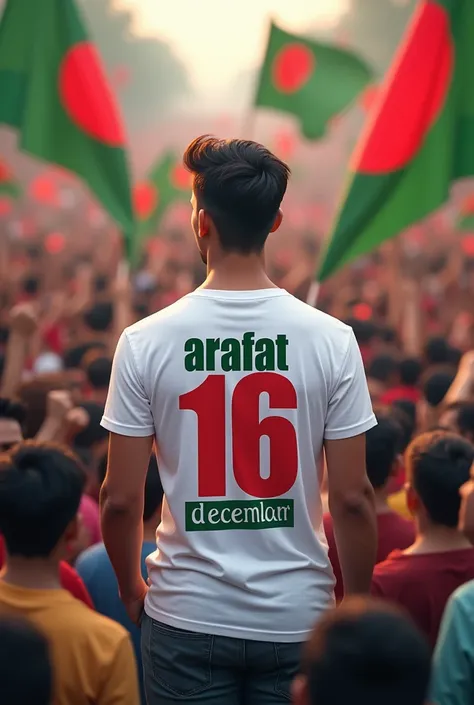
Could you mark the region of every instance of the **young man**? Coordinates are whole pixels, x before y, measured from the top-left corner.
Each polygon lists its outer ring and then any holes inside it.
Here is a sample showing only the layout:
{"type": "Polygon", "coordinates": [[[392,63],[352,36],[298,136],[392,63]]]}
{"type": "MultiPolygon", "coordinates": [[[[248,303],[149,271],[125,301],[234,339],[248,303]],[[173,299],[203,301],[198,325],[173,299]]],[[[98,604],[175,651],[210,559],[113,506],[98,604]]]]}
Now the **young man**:
{"type": "Polygon", "coordinates": [[[417,437],[408,448],[406,456],[406,465],[408,485],[407,494],[408,505],[416,520],[417,535],[414,544],[405,551],[393,552],[384,562],[377,565],[374,571],[372,586],[373,594],[400,604],[409,612],[417,625],[426,635],[434,648],[445,605],[452,592],[465,582],[474,578],[474,549],[457,528],[460,505],[460,488],[468,481],[471,466],[474,459],[474,447],[464,439],[442,431],[437,431],[417,437]]]}
{"type": "Polygon", "coordinates": [[[49,643],[54,674],[54,703],[109,705],[137,705],[139,701],[136,667],[129,635],[120,625],[94,612],[61,588],[59,577],[59,562],[65,555],[68,542],[75,540],[77,529],[77,514],[84,483],[84,476],[74,456],[53,446],[28,442],[0,457],[0,530],[4,537],[7,552],[6,563],[0,579],[0,615],[25,617],[45,635],[49,643]]]}
{"type": "Polygon", "coordinates": [[[389,705],[426,705],[430,673],[430,651],[427,643],[407,618],[393,607],[353,597],[337,609],[327,614],[316,627],[305,649],[302,672],[295,682],[293,688],[293,705],[389,705]]]}
{"type": "MultiPolygon", "coordinates": [[[[374,490],[378,532],[378,544],[376,562],[382,562],[394,549],[406,549],[412,544],[415,538],[415,532],[414,523],[402,518],[388,506],[389,485],[392,479],[398,475],[399,455],[401,446],[402,430],[398,423],[391,417],[377,414],[378,425],[368,431],[366,435],[366,459],[367,473],[374,490]]],[[[337,601],[343,600],[344,589],[335,538],[332,517],[328,512],[323,518],[324,527],[329,547],[329,556],[336,579],[335,594],[337,601]]]]}
{"type": "MultiPolygon", "coordinates": [[[[138,628],[129,618],[119,595],[117,581],[104,545],[100,543],[83,552],[76,563],[76,569],[83,580],[93,600],[96,611],[122,624],[131,634],[138,666],[139,680],[142,686],[142,663],[140,645],[140,632],[138,628]]],[[[145,560],[149,554],[156,550],[156,530],[161,520],[161,509],[163,497],[163,492],[155,456],[151,456],[146,479],[144,497],[143,526],[143,542],[141,554],[141,567],[143,579],[147,579],[147,571],[145,560]]],[[[144,691],[142,693],[142,703],[145,703],[144,691]]],[[[100,480],[101,485],[105,476],[105,468],[104,474],[100,480]]]]}
{"type": "Polygon", "coordinates": [[[367,592],[377,548],[373,492],[365,471],[365,432],[375,424],[359,350],[351,329],[301,302],[275,286],[265,274],[263,252],[266,239],[282,222],[280,206],[287,184],[289,168],[258,143],[200,137],[188,147],[183,161],[193,175],[192,226],[202,259],[207,263],[208,276],[201,288],[125,331],[117,348],[103,424],[111,433],[108,471],[102,490],[102,526],[104,541],[118,579],[121,594],[132,620],[139,621],[146,598],[142,627],[142,645],[147,703],[164,705],[192,695],[193,703],[282,703],[288,700],[290,683],[297,671],[301,646],[315,622],[333,602],[334,581],[323,534],[319,482],[322,472],[321,456],[324,445],[328,467],[330,500],[347,594],[367,592]],[[143,492],[150,453],[155,436],[161,477],[166,499],[157,538],[158,550],[148,558],[150,589],[141,576],[143,492]]]}

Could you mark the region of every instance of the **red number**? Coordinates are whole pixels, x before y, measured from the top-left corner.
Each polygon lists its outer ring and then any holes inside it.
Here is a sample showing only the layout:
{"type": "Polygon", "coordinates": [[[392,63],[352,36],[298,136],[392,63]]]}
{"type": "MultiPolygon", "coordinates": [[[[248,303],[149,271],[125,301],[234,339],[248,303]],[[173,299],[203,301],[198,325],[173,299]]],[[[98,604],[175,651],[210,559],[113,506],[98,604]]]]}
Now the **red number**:
{"type": "Polygon", "coordinates": [[[179,397],[179,409],[196,411],[198,428],[198,497],[226,496],[225,459],[225,375],[209,375],[201,385],[188,393],[179,397]]]}
{"type": "Polygon", "coordinates": [[[242,378],[236,386],[233,394],[232,403],[233,468],[236,482],[246,494],[261,498],[275,497],[287,493],[297,478],[298,461],[296,433],[293,424],[287,419],[280,416],[269,416],[259,421],[259,402],[261,393],[268,393],[270,409],[297,409],[297,397],[293,384],[286,378],[276,373],[269,372],[253,373],[242,378]],[[260,473],[260,441],[262,436],[268,436],[270,443],[270,470],[267,478],[263,478],[260,473]]]}
{"type": "MultiPolygon", "coordinates": [[[[298,454],[295,428],[289,420],[280,416],[269,416],[260,421],[259,406],[261,393],[268,394],[270,409],[297,409],[296,390],[288,379],[276,373],[263,372],[249,375],[241,379],[235,387],[232,400],[232,420],[233,472],[237,483],[246,494],[261,498],[276,497],[289,491],[296,480],[298,468],[298,454]],[[270,467],[268,477],[263,478],[260,473],[260,438],[267,435],[270,443],[270,467]]],[[[200,386],[179,398],[179,409],[192,410],[197,414],[198,432],[198,497],[217,497],[226,495],[225,396],[225,375],[209,375],[200,386]]]]}

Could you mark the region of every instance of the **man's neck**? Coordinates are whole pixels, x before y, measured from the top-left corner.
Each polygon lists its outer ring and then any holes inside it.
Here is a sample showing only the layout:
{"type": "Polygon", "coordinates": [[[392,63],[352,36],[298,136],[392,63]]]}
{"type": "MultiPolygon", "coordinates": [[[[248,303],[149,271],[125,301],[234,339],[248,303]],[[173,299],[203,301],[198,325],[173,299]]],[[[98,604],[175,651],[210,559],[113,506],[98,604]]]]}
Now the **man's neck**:
{"type": "Polygon", "coordinates": [[[270,288],[277,288],[267,275],[264,267],[263,256],[255,254],[246,256],[235,254],[230,254],[223,256],[216,256],[209,252],[208,257],[207,278],[200,288],[220,290],[234,290],[238,291],[255,290],[270,288]]]}
{"type": "Polygon", "coordinates": [[[14,556],[15,557],[7,557],[5,566],[2,573],[2,580],[6,583],[20,587],[31,589],[61,589],[61,585],[59,575],[59,562],[53,558],[41,559],[33,559],[14,556]]]}
{"type": "Polygon", "coordinates": [[[414,544],[404,552],[407,554],[421,554],[438,553],[473,548],[470,543],[457,529],[439,525],[432,525],[420,526],[420,522],[417,522],[417,537],[414,544]]]}

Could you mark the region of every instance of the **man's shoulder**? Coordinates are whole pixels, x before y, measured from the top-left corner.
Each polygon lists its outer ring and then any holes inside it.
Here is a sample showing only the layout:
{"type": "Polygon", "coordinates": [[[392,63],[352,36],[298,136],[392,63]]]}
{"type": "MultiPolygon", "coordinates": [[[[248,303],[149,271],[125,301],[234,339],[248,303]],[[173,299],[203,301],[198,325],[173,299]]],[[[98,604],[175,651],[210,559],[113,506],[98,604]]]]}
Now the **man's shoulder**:
{"type": "Polygon", "coordinates": [[[107,552],[103,543],[99,543],[90,547],[80,554],[79,558],[77,559],[75,567],[80,576],[84,570],[96,569],[110,565],[110,561],[107,552]]]}

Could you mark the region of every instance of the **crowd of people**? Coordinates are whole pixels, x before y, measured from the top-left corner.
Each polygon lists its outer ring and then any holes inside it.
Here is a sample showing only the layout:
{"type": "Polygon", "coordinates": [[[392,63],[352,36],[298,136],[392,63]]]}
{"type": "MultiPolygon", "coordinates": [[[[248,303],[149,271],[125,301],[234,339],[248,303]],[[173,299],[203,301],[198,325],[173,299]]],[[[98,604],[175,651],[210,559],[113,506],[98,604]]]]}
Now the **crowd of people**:
{"type": "MultiPolygon", "coordinates": [[[[204,279],[201,265],[176,233],[164,234],[157,259],[150,249],[132,277],[113,257],[103,260],[88,243],[87,259],[73,245],[58,261],[45,251],[40,233],[12,247],[12,277],[5,268],[0,281],[0,644],[1,703],[5,705],[131,705],[154,701],[144,686],[141,641],[149,640],[143,658],[153,659],[154,633],[163,636],[170,659],[148,665],[168,694],[166,702],[197,702],[213,676],[209,657],[208,673],[194,671],[192,649],[180,670],[173,669],[183,652],[172,652],[182,624],[163,625],[154,619],[134,619],[122,601],[109,542],[103,542],[98,497],[106,476],[109,433],[122,423],[104,411],[110,385],[120,392],[119,372],[113,372],[113,355],[119,341],[119,364],[125,364],[123,330],[190,293],[204,279]]],[[[370,596],[347,591],[338,551],[348,552],[338,533],[330,472],[321,473],[321,501],[326,511],[314,529],[328,549],[338,607],[324,612],[299,655],[298,676],[275,683],[276,703],[292,698],[295,705],[400,705],[468,705],[474,702],[474,413],[474,355],[468,293],[473,294],[470,261],[460,258],[453,270],[448,241],[444,251],[428,251],[419,276],[401,280],[398,311],[394,313],[390,288],[381,281],[388,262],[378,252],[321,289],[320,306],[346,320],[358,341],[376,421],[357,426],[366,434],[366,467],[373,493],[378,536],[370,596]],[[447,318],[443,300],[452,312],[447,318]]],[[[145,560],[157,551],[156,532],[168,508],[168,488],[158,466],[171,464],[160,447],[154,447],[143,483],[141,569],[144,581],[158,566],[145,560]]],[[[269,271],[277,285],[304,299],[317,250],[302,239],[289,267],[277,249],[270,254],[269,271]]],[[[196,645],[236,662],[240,655],[218,634],[196,645]]],[[[247,665],[268,658],[257,638],[245,640],[247,665]]],[[[193,202],[193,228],[199,239],[207,235],[204,216],[198,216],[193,202]]],[[[284,638],[275,647],[276,661],[286,659],[284,638]]],[[[295,604],[307,598],[296,590],[290,597],[295,604]]],[[[202,166],[187,164],[196,177],[202,166]]],[[[132,408],[137,392],[124,404],[132,408]]],[[[333,439],[341,438],[333,421],[333,439]]],[[[248,703],[271,701],[249,697],[248,703]]],[[[217,435],[218,417],[211,417],[217,435]]],[[[193,453],[191,444],[180,452],[193,453]]]]}

